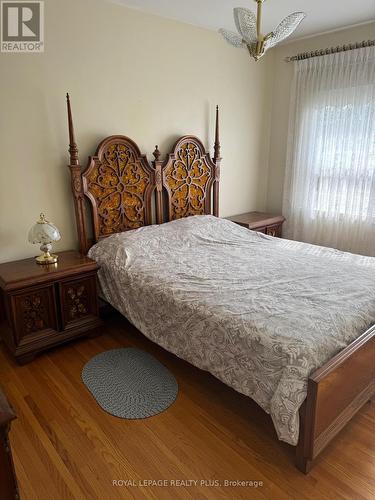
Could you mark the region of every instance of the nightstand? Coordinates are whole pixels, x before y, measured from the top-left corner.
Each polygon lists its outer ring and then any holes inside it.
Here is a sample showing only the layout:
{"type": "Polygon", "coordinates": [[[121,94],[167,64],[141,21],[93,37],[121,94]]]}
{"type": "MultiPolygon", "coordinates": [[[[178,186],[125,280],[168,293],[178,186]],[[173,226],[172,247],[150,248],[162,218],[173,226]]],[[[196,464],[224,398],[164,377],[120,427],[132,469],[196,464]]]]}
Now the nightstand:
{"type": "Polygon", "coordinates": [[[248,212],[250,213],[241,214],[229,217],[228,219],[236,223],[249,229],[264,233],[268,235],[277,237],[281,237],[282,233],[282,225],[285,219],[282,215],[274,215],[261,212],[248,212]]]}
{"type": "Polygon", "coordinates": [[[11,352],[21,364],[31,361],[38,352],[80,336],[101,326],[102,322],[99,318],[97,291],[97,275],[98,266],[96,262],[74,251],[59,252],[59,259],[56,264],[44,265],[38,265],[33,258],[0,264],[0,334],[11,352]]]}

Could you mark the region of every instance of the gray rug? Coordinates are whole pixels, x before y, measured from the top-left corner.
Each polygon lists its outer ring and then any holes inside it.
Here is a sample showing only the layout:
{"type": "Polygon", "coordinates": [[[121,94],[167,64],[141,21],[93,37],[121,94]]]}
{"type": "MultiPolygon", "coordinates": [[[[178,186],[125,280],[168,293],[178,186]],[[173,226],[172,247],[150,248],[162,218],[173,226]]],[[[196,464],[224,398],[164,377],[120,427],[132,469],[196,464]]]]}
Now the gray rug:
{"type": "Polygon", "coordinates": [[[104,352],[93,357],[84,367],[82,373],[82,380],[102,408],[109,413],[115,416],[128,419],[141,419],[155,415],[165,410],[175,401],[178,391],[178,385],[176,379],[163,365],[147,352],[134,348],[123,348],[104,352]]]}

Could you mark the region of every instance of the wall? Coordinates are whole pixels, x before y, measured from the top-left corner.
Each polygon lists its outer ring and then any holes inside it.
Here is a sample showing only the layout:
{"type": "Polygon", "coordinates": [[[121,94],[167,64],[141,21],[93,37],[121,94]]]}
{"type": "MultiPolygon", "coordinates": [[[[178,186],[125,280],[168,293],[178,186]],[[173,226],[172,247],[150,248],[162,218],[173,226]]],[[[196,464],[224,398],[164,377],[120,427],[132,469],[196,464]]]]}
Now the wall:
{"type": "Polygon", "coordinates": [[[272,106],[272,121],[270,143],[267,200],[267,210],[277,213],[281,213],[282,207],[282,198],[285,168],[287,140],[289,113],[290,90],[293,74],[293,64],[284,62],[286,57],[295,55],[299,53],[371,39],[374,39],[375,31],[375,22],[365,25],[303,40],[299,40],[277,47],[274,51],[275,62],[274,67],[274,82],[272,106]]]}
{"type": "Polygon", "coordinates": [[[272,53],[259,64],[250,61],[247,52],[230,47],[214,32],[139,12],[102,0],[45,0],[45,54],[0,54],[1,163],[0,172],[0,262],[36,255],[38,249],[27,242],[27,232],[42,210],[61,229],[62,240],[55,246],[56,250],[75,248],[77,242],[68,168],[68,141],[65,100],[65,92],[70,91],[81,164],[85,166],[88,154],[93,154],[99,140],[110,134],[124,134],[133,138],[144,152],[152,153],[157,142],[162,152],[167,153],[176,136],[191,133],[200,136],[212,150],[215,104],[219,103],[221,112],[222,171],[221,214],[225,216],[257,208],[264,209],[266,200],[271,83],[272,53]]]}

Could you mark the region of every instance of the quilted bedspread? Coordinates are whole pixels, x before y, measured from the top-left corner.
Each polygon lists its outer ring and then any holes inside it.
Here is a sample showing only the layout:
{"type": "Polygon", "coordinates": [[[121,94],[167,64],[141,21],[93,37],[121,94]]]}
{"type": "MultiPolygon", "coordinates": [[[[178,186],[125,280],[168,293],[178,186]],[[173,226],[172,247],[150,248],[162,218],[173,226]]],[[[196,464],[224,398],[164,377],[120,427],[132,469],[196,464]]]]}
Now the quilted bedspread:
{"type": "Polygon", "coordinates": [[[299,409],[306,396],[308,376],[375,323],[375,258],[358,256],[312,245],[274,238],[243,228],[229,221],[211,216],[195,216],[160,225],[150,226],[108,237],[91,248],[89,255],[100,264],[99,279],[104,297],[150,339],[193,365],[208,371],[229,386],[253,399],[267,412],[271,414],[279,439],[296,446],[299,432],[299,409]]]}

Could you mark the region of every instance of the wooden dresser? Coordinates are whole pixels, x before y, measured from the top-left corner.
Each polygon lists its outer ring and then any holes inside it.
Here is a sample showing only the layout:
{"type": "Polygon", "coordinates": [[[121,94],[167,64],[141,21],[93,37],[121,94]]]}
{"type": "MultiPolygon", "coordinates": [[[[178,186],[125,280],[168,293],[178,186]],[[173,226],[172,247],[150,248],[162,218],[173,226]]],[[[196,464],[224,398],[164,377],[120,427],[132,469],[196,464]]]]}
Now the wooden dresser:
{"type": "Polygon", "coordinates": [[[0,496],[1,500],[14,500],[19,498],[17,483],[9,440],[9,432],[11,423],[16,417],[12,409],[8,403],[0,388],[0,496]]]}
{"type": "Polygon", "coordinates": [[[249,229],[264,233],[271,236],[280,237],[282,236],[282,225],[286,219],[281,215],[276,215],[260,212],[255,211],[228,217],[228,219],[240,225],[249,229]]]}
{"type": "Polygon", "coordinates": [[[101,325],[98,310],[97,287],[97,273],[98,265],[92,260],[74,251],[59,252],[59,260],[57,264],[43,265],[38,265],[33,258],[19,261],[0,264],[0,334],[11,352],[21,364],[32,360],[36,353],[84,334],[97,328],[101,325]]]}

